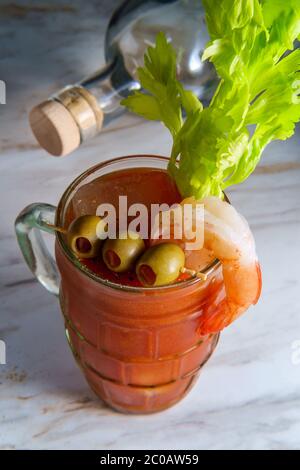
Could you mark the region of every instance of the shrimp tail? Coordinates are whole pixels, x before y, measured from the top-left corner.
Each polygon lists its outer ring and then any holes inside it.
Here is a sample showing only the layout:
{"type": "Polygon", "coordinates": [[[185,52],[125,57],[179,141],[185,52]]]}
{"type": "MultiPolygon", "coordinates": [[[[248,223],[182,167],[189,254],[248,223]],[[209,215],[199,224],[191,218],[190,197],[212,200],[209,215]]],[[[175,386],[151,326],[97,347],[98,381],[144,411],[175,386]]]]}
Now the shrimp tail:
{"type": "Polygon", "coordinates": [[[261,294],[262,280],[261,269],[257,259],[253,266],[246,267],[242,269],[239,268],[236,273],[232,274],[232,266],[228,267],[231,273],[226,272],[227,266],[223,264],[223,270],[224,288],[222,301],[218,299],[213,303],[209,303],[203,310],[198,328],[198,333],[203,336],[213,333],[219,332],[228,326],[244,313],[251,305],[255,305],[258,301],[261,294]],[[232,279],[235,278],[233,284],[232,279]],[[227,282],[229,278],[230,282],[227,282]]]}

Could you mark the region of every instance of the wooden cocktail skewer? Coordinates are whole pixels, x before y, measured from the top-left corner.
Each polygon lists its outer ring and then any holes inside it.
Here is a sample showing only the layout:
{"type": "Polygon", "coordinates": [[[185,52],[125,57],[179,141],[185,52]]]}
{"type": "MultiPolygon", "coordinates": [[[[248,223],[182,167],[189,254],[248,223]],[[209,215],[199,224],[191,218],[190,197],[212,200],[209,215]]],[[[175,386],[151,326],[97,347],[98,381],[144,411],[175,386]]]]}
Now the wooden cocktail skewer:
{"type": "Polygon", "coordinates": [[[52,224],[46,223],[45,224],[45,225],[55,231],[66,235],[68,231],[67,230],[67,229],[60,227],[57,226],[52,224]]]}
{"type": "Polygon", "coordinates": [[[196,277],[201,279],[202,281],[206,281],[207,279],[207,274],[203,273],[200,271],[193,270],[185,267],[184,266],[181,270],[181,273],[184,274],[188,274],[192,277],[196,277]]]}

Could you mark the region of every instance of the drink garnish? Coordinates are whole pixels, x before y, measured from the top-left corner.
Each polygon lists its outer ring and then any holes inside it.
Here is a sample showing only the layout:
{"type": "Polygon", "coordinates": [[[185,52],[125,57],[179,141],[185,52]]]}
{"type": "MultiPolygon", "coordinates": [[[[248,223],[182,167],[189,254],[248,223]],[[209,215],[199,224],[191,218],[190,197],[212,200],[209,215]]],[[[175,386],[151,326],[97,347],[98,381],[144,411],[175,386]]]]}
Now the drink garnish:
{"type": "Polygon", "coordinates": [[[213,63],[220,78],[220,83],[209,106],[205,108],[195,94],[185,88],[176,78],[177,66],[176,52],[163,33],[159,33],[154,47],[149,47],[146,53],[144,66],[137,71],[143,91],[138,91],[121,102],[129,109],[147,119],[161,121],[169,130],[174,140],[168,169],[183,197],[194,196],[197,200],[209,195],[221,197],[226,187],[243,182],[254,170],[266,146],[275,139],[284,140],[292,136],[300,116],[300,50],[295,48],[295,40],[300,38],[300,4],[298,0],[203,0],[210,39],[202,58],[213,63]]]}
{"type": "Polygon", "coordinates": [[[103,260],[108,268],[112,271],[117,272],[125,272],[130,270],[134,267],[135,263],[145,250],[145,244],[143,239],[135,232],[128,231],[128,232],[115,239],[107,239],[104,244],[102,251],[103,260]]]}

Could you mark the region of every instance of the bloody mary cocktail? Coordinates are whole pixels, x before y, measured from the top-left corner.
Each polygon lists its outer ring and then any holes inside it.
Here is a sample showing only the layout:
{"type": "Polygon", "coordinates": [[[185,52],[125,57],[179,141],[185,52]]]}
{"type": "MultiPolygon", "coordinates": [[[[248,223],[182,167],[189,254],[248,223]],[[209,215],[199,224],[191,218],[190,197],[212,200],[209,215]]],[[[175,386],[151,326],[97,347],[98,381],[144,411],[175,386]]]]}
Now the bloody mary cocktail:
{"type": "MultiPolygon", "coordinates": [[[[177,282],[169,286],[146,288],[140,284],[134,272],[114,273],[108,270],[100,256],[91,260],[77,260],[69,249],[63,235],[59,235],[56,245],[56,257],[62,280],[60,294],[61,304],[66,324],[66,331],[72,350],[93,390],[109,405],[121,411],[137,413],[150,413],[169,407],[183,397],[191,387],[217,344],[218,334],[202,335],[198,332],[199,319],[205,306],[219,302],[223,284],[219,265],[215,262],[209,266],[207,280],[179,278],[177,282]]],[[[105,202],[118,206],[118,195],[128,196],[128,205],[139,202],[149,206],[154,203],[171,203],[181,200],[176,187],[166,171],[168,159],[161,157],[139,156],[119,159],[99,166],[87,172],[73,183],[62,198],[57,214],[57,225],[66,227],[78,216],[95,213],[98,204],[105,202]]]]}

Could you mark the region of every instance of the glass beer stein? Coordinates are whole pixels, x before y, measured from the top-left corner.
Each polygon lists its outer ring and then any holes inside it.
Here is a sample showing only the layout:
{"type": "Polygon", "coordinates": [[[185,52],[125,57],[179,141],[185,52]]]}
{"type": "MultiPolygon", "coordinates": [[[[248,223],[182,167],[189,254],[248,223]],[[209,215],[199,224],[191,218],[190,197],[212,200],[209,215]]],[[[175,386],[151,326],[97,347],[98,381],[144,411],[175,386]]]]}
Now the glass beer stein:
{"type": "Polygon", "coordinates": [[[153,156],[133,156],[119,158],[99,165],[86,171],[67,188],[56,208],[48,204],[33,204],[23,210],[16,220],[16,233],[21,250],[30,269],[42,285],[51,293],[59,297],[67,338],[72,351],[90,386],[101,399],[116,410],[132,413],[150,413],[170,407],[187,394],[217,345],[219,334],[201,336],[197,328],[203,307],[209,302],[217,305],[222,295],[223,281],[219,262],[215,260],[204,269],[208,279],[191,278],[162,287],[141,287],[122,285],[104,278],[87,268],[71,251],[63,233],[55,231],[53,227],[67,227],[74,218],[84,214],[95,214],[95,209],[100,202],[111,203],[117,208],[118,187],[122,189],[122,194],[127,196],[129,205],[137,202],[147,205],[172,199],[172,194],[166,194],[166,185],[160,184],[163,178],[166,182],[168,158],[153,156]],[[55,234],[55,260],[47,251],[42,236],[43,230],[55,234]],[[136,171],[145,176],[137,178],[136,171]],[[122,186],[118,183],[121,174],[122,186]]]}

